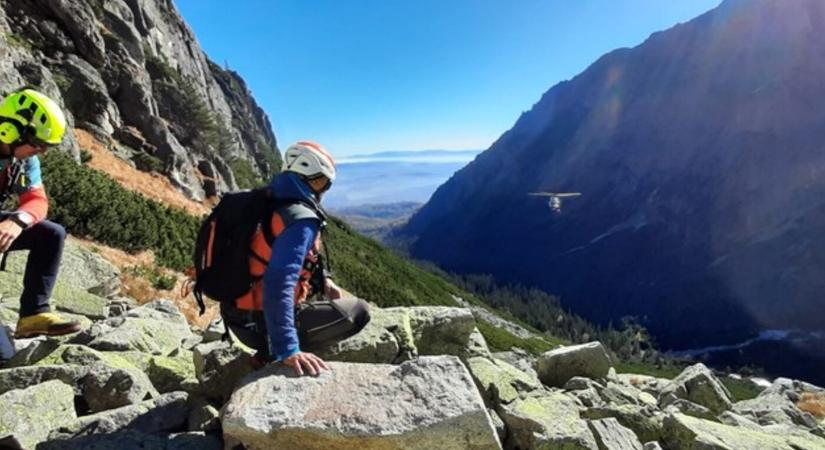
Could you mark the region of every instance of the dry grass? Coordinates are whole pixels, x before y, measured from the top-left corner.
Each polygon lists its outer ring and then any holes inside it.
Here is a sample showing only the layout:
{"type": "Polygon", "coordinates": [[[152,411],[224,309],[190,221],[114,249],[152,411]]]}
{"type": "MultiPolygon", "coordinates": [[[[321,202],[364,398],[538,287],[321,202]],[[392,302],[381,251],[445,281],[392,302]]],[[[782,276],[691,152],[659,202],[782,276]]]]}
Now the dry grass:
{"type": "MultiPolygon", "coordinates": [[[[143,172],[132,167],[126,162],[115,156],[106,146],[85,130],[74,129],[74,135],[80,146],[91,154],[92,158],[88,163],[90,167],[108,174],[126,188],[168,205],[178,207],[196,215],[202,215],[209,212],[209,206],[190,199],[176,189],[168,179],[160,174],[143,172]]],[[[213,198],[209,203],[215,203],[213,198]]]]}
{"type": "Polygon", "coordinates": [[[810,392],[803,392],[800,399],[797,403],[797,407],[801,410],[809,413],[820,419],[825,418],[825,394],[810,392]]]}
{"type": "Polygon", "coordinates": [[[99,254],[121,270],[122,293],[137,300],[141,304],[160,298],[171,300],[180,310],[190,324],[203,329],[215,318],[220,314],[216,303],[208,303],[206,311],[203,316],[200,316],[196,301],[191,294],[186,297],[181,296],[181,288],[186,279],[184,274],[167,269],[158,267],[157,270],[168,276],[172,276],[176,279],[175,286],[170,290],[158,289],[145,277],[139,275],[128,269],[136,267],[156,267],[153,253],[149,251],[132,254],[91,241],[70,236],[69,239],[99,254]]]}
{"type": "MultiPolygon", "coordinates": [[[[181,286],[187,280],[184,274],[156,266],[154,254],[149,250],[133,254],[92,241],[71,237],[75,241],[98,253],[121,270],[121,279],[123,286],[123,294],[136,299],[140,304],[161,298],[169,299],[175,303],[190,323],[204,329],[211,320],[218,316],[219,312],[216,304],[207,305],[207,310],[203,316],[199,316],[197,304],[191,295],[185,298],[181,296],[181,286]],[[165,290],[154,287],[151,281],[129,268],[144,267],[155,268],[167,276],[173,276],[176,280],[174,288],[170,290],[165,290]]],[[[209,199],[202,204],[188,198],[176,189],[167,178],[159,174],[143,172],[132,167],[126,162],[115,156],[106,146],[85,130],[74,129],[74,135],[81,147],[89,152],[93,158],[87,164],[91,167],[107,174],[126,188],[168,205],[181,208],[195,215],[202,215],[208,212],[217,199],[209,199]]]]}

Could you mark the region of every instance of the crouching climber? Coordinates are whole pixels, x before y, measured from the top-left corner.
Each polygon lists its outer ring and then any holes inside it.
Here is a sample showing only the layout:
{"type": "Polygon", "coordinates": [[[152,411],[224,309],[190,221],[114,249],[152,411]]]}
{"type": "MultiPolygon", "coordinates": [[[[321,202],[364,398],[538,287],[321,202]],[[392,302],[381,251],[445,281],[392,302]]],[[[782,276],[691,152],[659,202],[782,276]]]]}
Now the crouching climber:
{"type": "MultiPolygon", "coordinates": [[[[19,313],[15,336],[19,338],[41,335],[60,335],[77,331],[81,328],[78,322],[68,320],[50,311],[49,299],[57,277],[63,249],[65,234],[64,227],[45,219],[48,207],[48,202],[42,182],[38,155],[61,143],[66,126],[64,114],[54,100],[28,87],[7,95],[0,104],[0,205],[11,195],[18,195],[18,209],[3,212],[0,216],[0,252],[30,250],[25,269],[19,313]]],[[[0,365],[14,354],[14,348],[4,330],[0,329],[0,365]]],[[[0,266],[5,266],[5,255],[0,266]]]]}
{"type": "MultiPolygon", "coordinates": [[[[343,292],[326,274],[320,234],[327,218],[319,204],[322,196],[330,187],[335,178],[335,163],[330,154],[319,144],[302,140],[290,146],[285,153],[284,171],[274,176],[268,188],[259,193],[255,191],[226,195],[211,216],[236,217],[264,202],[270,206],[261,214],[264,218],[251,234],[250,252],[244,254],[252,281],[252,289],[229,301],[221,300],[221,314],[228,328],[241,342],[258,351],[252,360],[256,365],[280,360],[300,375],[307,373],[315,375],[327,367],[322,359],[310,351],[315,351],[358,333],[369,321],[368,304],[357,298],[343,298],[343,292]],[[226,199],[234,194],[235,210],[225,209],[234,207],[226,199]]],[[[220,228],[233,219],[207,219],[201,233],[207,244],[197,246],[208,250],[196,253],[196,264],[201,266],[200,273],[206,273],[209,264],[217,265],[216,259],[222,250],[210,251],[208,242],[219,240],[220,228]]],[[[211,295],[204,287],[209,278],[199,275],[195,288],[197,296],[199,288],[214,299],[222,294],[211,295]]],[[[232,275],[224,275],[221,286],[212,286],[213,292],[219,291],[231,284],[232,275]]]]}

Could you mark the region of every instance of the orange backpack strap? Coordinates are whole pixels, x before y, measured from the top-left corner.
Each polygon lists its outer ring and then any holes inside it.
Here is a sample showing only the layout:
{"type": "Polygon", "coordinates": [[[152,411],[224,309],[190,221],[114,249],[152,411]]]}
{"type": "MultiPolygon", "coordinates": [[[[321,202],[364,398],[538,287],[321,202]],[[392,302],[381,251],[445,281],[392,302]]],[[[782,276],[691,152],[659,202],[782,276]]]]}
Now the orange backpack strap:
{"type": "MultiPolygon", "coordinates": [[[[264,220],[261,227],[253,233],[250,241],[249,266],[250,273],[255,281],[251,290],[235,301],[236,306],[241,309],[250,309],[257,310],[262,309],[262,285],[261,280],[271,257],[273,241],[290,225],[298,220],[313,219],[323,222],[322,217],[312,208],[301,203],[290,203],[274,209],[268,221],[264,220]]],[[[311,249],[307,256],[313,253],[311,249]]]]}

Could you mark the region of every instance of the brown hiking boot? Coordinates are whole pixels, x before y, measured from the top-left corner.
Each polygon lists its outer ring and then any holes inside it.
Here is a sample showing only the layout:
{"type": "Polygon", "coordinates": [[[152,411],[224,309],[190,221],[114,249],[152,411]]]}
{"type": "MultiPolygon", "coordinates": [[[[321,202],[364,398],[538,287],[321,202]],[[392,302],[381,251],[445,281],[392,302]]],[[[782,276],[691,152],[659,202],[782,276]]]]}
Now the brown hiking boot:
{"type": "Polygon", "coordinates": [[[47,312],[25,317],[21,317],[18,321],[14,337],[17,338],[24,338],[42,335],[62,335],[80,331],[81,327],[80,322],[64,319],[59,315],[51,312],[47,312]]]}

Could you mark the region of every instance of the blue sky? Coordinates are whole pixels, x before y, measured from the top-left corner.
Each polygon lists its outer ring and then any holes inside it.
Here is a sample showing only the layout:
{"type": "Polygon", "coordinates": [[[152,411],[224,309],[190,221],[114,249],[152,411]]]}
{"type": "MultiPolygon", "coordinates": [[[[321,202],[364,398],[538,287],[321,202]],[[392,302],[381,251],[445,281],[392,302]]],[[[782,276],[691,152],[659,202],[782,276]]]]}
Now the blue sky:
{"type": "Polygon", "coordinates": [[[191,25],[207,54],[216,62],[240,73],[270,118],[281,148],[298,139],[312,139],[322,143],[337,156],[391,150],[444,149],[485,149],[505,131],[553,85],[578,74],[601,55],[613,49],[638,45],[652,33],[688,20],[716,6],[720,0],[240,0],[230,3],[216,0],[174,0],[186,21],[191,25]]]}

